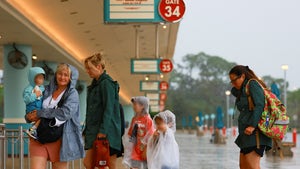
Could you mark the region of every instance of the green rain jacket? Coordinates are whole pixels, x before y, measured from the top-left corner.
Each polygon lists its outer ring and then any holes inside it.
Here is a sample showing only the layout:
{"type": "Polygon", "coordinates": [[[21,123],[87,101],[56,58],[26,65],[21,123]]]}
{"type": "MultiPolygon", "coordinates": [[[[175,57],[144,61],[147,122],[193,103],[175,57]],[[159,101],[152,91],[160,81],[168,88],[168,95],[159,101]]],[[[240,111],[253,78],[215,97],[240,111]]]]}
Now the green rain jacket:
{"type": "Polygon", "coordinates": [[[117,150],[121,150],[121,121],[119,103],[119,96],[118,94],[119,86],[117,82],[112,80],[112,79],[105,71],[98,80],[94,79],[91,84],[88,88],[87,100],[86,125],[84,130],[85,142],[85,150],[91,149],[96,138],[98,133],[101,133],[107,135],[107,138],[110,144],[110,147],[117,150]]]}
{"type": "MultiPolygon", "coordinates": [[[[238,128],[239,134],[235,142],[241,149],[245,148],[254,147],[257,145],[256,136],[254,131],[253,134],[249,136],[245,134],[244,135],[244,131],[248,126],[252,126],[254,127],[259,131],[258,128],[258,123],[259,121],[265,105],[265,99],[264,92],[260,85],[255,81],[250,81],[249,86],[250,94],[253,100],[254,104],[255,107],[253,111],[249,111],[249,106],[247,97],[245,89],[247,84],[248,80],[246,79],[243,84],[241,89],[239,90],[235,88],[232,88],[232,94],[237,98],[236,100],[236,104],[238,111],[239,109],[240,114],[238,118],[238,128]]],[[[267,146],[267,150],[271,148],[272,144],[272,140],[268,137],[259,132],[259,140],[260,141],[259,145],[266,146],[267,146]]]]}

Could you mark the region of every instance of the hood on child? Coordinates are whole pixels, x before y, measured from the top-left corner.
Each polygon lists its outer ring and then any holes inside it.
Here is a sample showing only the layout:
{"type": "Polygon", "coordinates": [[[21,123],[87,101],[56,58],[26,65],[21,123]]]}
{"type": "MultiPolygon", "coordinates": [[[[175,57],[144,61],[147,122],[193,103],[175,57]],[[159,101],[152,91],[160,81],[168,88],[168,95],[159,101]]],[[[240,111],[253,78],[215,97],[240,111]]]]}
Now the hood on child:
{"type": "Polygon", "coordinates": [[[30,85],[34,87],[36,85],[35,82],[35,77],[40,74],[46,75],[45,74],[45,72],[42,68],[38,67],[33,67],[29,69],[28,76],[28,80],[30,84],[30,85]]]}
{"type": "Polygon", "coordinates": [[[142,113],[147,114],[149,114],[149,99],[147,97],[143,96],[138,96],[136,97],[132,97],[131,102],[133,103],[137,103],[142,105],[143,107],[144,105],[144,112],[142,113]]]}
{"type": "Polygon", "coordinates": [[[174,114],[169,110],[164,110],[166,111],[161,112],[154,116],[153,120],[155,121],[155,118],[159,117],[167,124],[169,128],[173,130],[175,133],[176,131],[176,118],[174,114]]]}

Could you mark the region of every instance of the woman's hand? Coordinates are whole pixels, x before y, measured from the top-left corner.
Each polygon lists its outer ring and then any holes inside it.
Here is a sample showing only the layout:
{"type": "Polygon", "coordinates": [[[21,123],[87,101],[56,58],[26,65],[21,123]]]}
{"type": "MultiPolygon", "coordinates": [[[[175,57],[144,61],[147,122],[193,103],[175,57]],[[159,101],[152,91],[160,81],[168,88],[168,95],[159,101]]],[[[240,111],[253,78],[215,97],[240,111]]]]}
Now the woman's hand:
{"type": "Polygon", "coordinates": [[[37,116],[37,111],[35,110],[31,112],[26,115],[26,118],[30,121],[35,122],[39,120],[39,118],[37,116]]]}
{"type": "Polygon", "coordinates": [[[251,126],[249,126],[245,129],[244,134],[249,135],[250,135],[254,132],[255,128],[251,126]]]}
{"type": "Polygon", "coordinates": [[[106,135],[101,133],[98,133],[97,138],[106,138],[106,135]]]}

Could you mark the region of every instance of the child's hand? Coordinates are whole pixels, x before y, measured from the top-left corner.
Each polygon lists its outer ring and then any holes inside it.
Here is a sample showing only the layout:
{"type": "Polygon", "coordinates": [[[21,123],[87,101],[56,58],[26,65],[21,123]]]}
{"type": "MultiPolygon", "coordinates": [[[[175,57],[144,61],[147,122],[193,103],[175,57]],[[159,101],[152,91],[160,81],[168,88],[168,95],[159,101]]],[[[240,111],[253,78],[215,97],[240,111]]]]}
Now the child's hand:
{"type": "Polygon", "coordinates": [[[106,135],[101,133],[98,133],[97,136],[98,140],[100,138],[106,138],[106,135]]]}
{"type": "Polygon", "coordinates": [[[33,111],[32,112],[27,114],[26,117],[29,121],[34,122],[35,122],[40,119],[37,117],[37,111],[35,110],[33,111]]]}
{"type": "Polygon", "coordinates": [[[160,135],[159,130],[156,130],[153,135],[156,137],[158,137],[160,135]]]}

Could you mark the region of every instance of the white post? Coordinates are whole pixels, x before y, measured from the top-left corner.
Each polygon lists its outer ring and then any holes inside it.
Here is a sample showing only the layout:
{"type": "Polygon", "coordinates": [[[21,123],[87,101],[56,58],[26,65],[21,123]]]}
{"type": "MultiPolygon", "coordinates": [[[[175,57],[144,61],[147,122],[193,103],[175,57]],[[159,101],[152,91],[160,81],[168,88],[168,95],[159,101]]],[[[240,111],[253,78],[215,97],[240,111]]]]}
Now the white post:
{"type": "Polygon", "coordinates": [[[19,160],[20,164],[20,169],[24,169],[24,143],[23,132],[23,128],[21,125],[19,128],[19,141],[20,149],[19,153],[20,161],[19,160]]]}
{"type": "Polygon", "coordinates": [[[281,67],[284,72],[284,104],[287,110],[287,83],[286,76],[288,68],[288,65],[282,65],[281,67]]]}
{"type": "Polygon", "coordinates": [[[137,56],[135,56],[137,60],[139,57],[139,38],[140,40],[139,33],[139,27],[141,26],[137,25],[134,25],[135,31],[135,51],[136,49],[135,54],[137,56]]]}
{"type": "Polygon", "coordinates": [[[158,60],[159,56],[159,26],[157,23],[155,30],[156,35],[155,38],[155,56],[158,60]]]}
{"type": "Polygon", "coordinates": [[[227,122],[226,127],[229,128],[229,117],[230,119],[229,114],[229,101],[231,92],[228,90],[225,92],[226,96],[226,110],[227,114],[226,119],[227,117],[227,122]]]}

